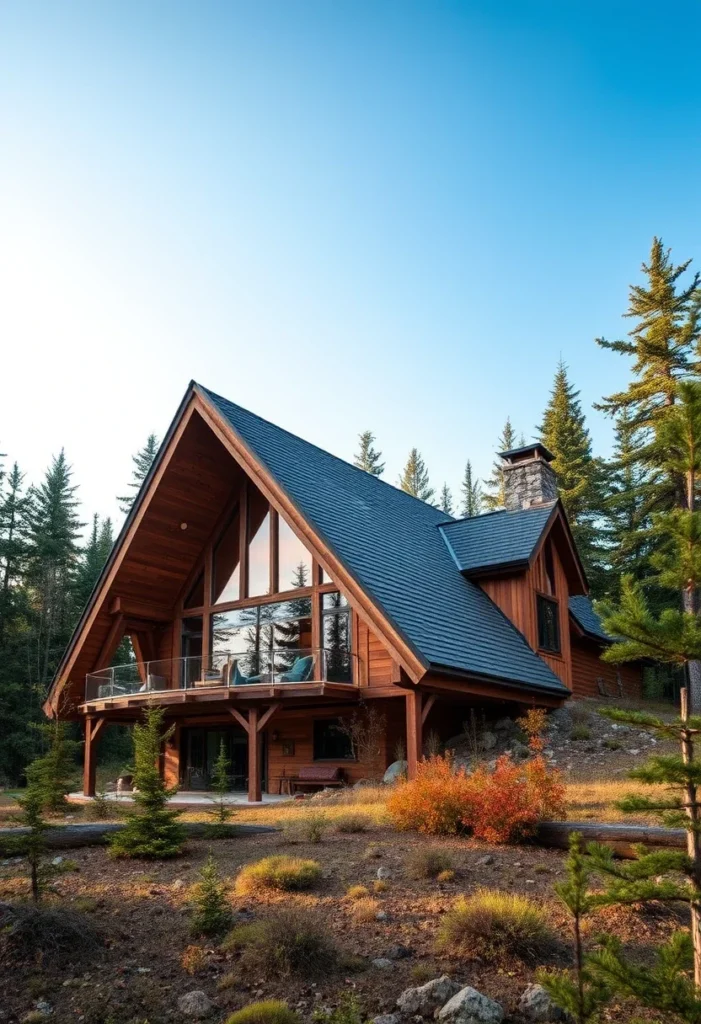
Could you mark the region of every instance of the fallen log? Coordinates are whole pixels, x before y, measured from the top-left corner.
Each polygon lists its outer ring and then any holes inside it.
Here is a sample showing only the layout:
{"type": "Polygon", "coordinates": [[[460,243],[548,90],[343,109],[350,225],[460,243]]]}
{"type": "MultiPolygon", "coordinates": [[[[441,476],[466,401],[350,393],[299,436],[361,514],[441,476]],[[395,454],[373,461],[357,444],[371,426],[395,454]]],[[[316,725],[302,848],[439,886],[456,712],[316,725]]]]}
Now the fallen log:
{"type": "Polygon", "coordinates": [[[687,833],[685,829],[671,829],[657,826],[616,823],[557,821],[549,821],[539,823],[535,838],[537,843],[544,846],[567,849],[569,845],[569,838],[572,833],[579,832],[585,845],[589,842],[599,842],[611,846],[617,855],[623,858],[631,858],[635,856],[633,847],[638,844],[654,847],[665,847],[682,848],[686,847],[687,833]]]}
{"type": "MultiPolygon", "coordinates": [[[[51,849],[72,848],[107,844],[110,836],[124,827],[124,822],[92,823],[52,826],[47,829],[44,836],[47,847],[51,849]]],[[[25,827],[16,828],[0,828],[0,855],[11,856],[17,852],[16,845],[31,831],[25,827]]],[[[226,826],[228,835],[222,838],[234,838],[279,831],[275,827],[247,824],[233,824],[226,826]]],[[[206,822],[181,822],[189,838],[208,838],[211,825],[206,822]]]]}

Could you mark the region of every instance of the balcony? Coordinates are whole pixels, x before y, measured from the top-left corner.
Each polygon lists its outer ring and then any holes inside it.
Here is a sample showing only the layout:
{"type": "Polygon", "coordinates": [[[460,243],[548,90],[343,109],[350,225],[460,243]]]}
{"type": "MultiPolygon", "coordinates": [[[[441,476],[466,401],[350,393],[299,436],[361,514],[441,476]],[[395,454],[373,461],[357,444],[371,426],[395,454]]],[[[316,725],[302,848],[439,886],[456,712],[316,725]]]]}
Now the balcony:
{"type": "Polygon", "coordinates": [[[351,686],[357,678],[356,656],[347,651],[320,649],[279,649],[258,654],[221,652],[207,658],[195,657],[132,663],[103,669],[86,675],[85,704],[119,701],[130,698],[151,698],[155,693],[170,697],[199,691],[212,693],[215,698],[225,699],[231,696],[254,696],[258,693],[304,687],[308,684],[341,684],[341,688],[351,686]]]}

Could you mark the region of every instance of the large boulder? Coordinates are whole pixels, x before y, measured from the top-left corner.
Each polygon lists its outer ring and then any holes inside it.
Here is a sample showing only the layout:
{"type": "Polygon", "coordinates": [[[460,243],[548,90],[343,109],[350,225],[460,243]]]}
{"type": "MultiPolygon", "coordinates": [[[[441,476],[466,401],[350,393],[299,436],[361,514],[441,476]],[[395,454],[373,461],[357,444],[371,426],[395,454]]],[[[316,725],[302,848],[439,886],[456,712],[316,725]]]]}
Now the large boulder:
{"type": "Polygon", "coordinates": [[[401,993],[397,1000],[397,1005],[403,1014],[430,1016],[460,990],[460,986],[451,980],[446,974],[421,986],[407,989],[401,993]]]}
{"type": "Polygon", "coordinates": [[[203,1018],[209,1015],[213,1009],[213,1005],[206,993],[200,990],[194,990],[182,995],[178,1001],[178,1008],[181,1014],[197,1019],[203,1018]]]}
{"type": "Polygon", "coordinates": [[[518,1006],[519,1013],[530,1022],[550,1022],[561,1021],[565,1019],[565,1014],[553,1001],[543,986],[536,984],[529,984],[521,996],[518,1006]]]}
{"type": "Polygon", "coordinates": [[[408,770],[408,762],[405,760],[398,760],[389,765],[384,774],[383,779],[383,784],[392,784],[407,776],[408,770]]]}
{"type": "Polygon", "coordinates": [[[443,1006],[438,1015],[438,1019],[449,1024],[501,1024],[504,1014],[501,1005],[485,996],[474,988],[468,986],[461,989],[443,1006]]]}

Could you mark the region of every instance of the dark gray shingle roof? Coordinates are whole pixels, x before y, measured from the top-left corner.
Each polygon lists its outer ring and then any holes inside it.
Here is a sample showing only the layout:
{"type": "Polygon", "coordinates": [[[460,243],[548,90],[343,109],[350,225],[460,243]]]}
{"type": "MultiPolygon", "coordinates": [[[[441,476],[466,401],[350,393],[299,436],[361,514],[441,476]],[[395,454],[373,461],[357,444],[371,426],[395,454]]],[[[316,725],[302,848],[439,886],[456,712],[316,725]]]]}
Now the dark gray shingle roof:
{"type": "Polygon", "coordinates": [[[501,566],[519,566],[527,563],[552,515],[556,502],[551,502],[544,505],[515,511],[501,511],[459,520],[442,526],[441,530],[454,555],[460,570],[468,574],[501,566]]]}
{"type": "Polygon", "coordinates": [[[587,634],[608,643],[612,643],[614,638],[605,632],[600,618],[594,609],[591,600],[585,596],[574,596],[569,598],[569,611],[583,631],[587,634]]]}
{"type": "Polygon", "coordinates": [[[446,514],[201,387],[202,394],[211,401],[374,602],[428,665],[514,682],[529,688],[567,694],[567,689],[484,592],[460,574],[438,528],[452,520],[446,514]]]}

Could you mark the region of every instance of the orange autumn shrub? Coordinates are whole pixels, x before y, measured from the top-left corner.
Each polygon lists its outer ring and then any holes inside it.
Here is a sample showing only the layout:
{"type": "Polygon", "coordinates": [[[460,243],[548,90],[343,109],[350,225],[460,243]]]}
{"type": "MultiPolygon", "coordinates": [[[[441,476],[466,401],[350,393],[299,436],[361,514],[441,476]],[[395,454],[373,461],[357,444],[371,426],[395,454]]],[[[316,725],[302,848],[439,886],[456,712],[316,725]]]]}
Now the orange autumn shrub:
{"type": "Polygon", "coordinates": [[[535,757],[523,765],[514,763],[509,756],[505,755],[498,759],[493,771],[481,764],[471,775],[462,767],[456,767],[449,757],[435,756],[419,763],[415,780],[399,784],[388,800],[388,812],[397,828],[415,830],[425,834],[453,834],[461,830],[470,831],[477,837],[493,843],[514,842],[532,835],[539,820],[564,814],[564,788],[557,772],[550,769],[542,757],[535,757]]]}

